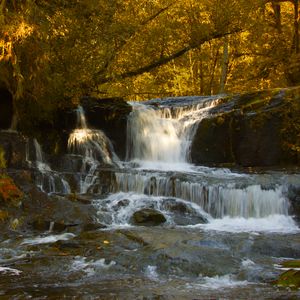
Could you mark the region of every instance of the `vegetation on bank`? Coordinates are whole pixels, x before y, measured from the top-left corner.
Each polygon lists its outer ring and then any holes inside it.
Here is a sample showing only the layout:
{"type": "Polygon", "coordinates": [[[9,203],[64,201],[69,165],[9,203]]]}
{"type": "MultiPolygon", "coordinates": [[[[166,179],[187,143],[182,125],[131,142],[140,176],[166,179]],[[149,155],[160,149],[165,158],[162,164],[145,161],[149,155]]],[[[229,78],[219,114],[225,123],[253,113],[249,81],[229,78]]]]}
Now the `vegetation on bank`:
{"type": "Polygon", "coordinates": [[[212,0],[197,1],[193,0],[160,0],[156,1],[116,0],[107,1],[101,0],[74,1],[58,0],[49,1],[39,0],[26,0],[16,1],[0,0],[0,86],[8,89],[13,94],[15,113],[15,127],[18,119],[31,115],[38,120],[48,120],[57,110],[77,103],[79,97],[87,94],[99,97],[119,96],[135,100],[166,96],[215,94],[221,92],[235,93],[244,91],[295,85],[299,83],[299,3],[295,0],[278,1],[212,0]]]}
{"type": "Polygon", "coordinates": [[[19,206],[24,196],[23,192],[17,187],[12,178],[11,178],[6,174],[5,170],[6,166],[6,162],[4,158],[4,151],[1,146],[0,149],[0,222],[2,221],[6,221],[9,217],[9,213],[7,209],[5,208],[8,206],[19,206]]]}

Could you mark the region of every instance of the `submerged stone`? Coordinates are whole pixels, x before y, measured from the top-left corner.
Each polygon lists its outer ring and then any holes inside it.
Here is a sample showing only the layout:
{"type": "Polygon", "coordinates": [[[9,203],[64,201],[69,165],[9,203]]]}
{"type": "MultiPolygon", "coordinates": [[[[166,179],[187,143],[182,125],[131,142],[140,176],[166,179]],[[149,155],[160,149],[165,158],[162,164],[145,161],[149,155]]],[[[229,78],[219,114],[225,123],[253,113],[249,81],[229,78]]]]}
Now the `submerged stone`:
{"type": "Polygon", "coordinates": [[[143,209],[138,211],[137,211],[133,214],[131,222],[136,225],[152,226],[156,226],[166,222],[166,219],[164,215],[160,212],[154,209],[146,208],[143,209]]]}

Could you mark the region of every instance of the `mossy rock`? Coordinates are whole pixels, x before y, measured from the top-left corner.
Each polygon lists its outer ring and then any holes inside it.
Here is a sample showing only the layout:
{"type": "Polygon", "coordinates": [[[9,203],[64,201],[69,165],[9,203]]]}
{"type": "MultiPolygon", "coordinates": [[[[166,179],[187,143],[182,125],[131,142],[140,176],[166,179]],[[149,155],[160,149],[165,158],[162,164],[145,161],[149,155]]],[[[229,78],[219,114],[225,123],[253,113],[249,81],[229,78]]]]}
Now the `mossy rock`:
{"type": "Polygon", "coordinates": [[[220,166],[224,164],[240,165],[246,167],[278,166],[299,165],[300,161],[300,87],[294,87],[296,88],[274,89],[230,96],[226,97],[226,104],[223,103],[210,110],[210,115],[206,118],[202,119],[198,127],[191,145],[191,159],[194,164],[216,165],[220,166]]]}
{"type": "Polygon", "coordinates": [[[279,276],[278,280],[277,280],[273,283],[278,286],[278,287],[296,289],[300,289],[300,272],[299,270],[295,270],[291,269],[283,273],[279,276]]]}
{"type": "Polygon", "coordinates": [[[290,261],[285,261],[281,263],[281,266],[285,268],[299,268],[300,270],[300,260],[288,260],[290,261]]]}

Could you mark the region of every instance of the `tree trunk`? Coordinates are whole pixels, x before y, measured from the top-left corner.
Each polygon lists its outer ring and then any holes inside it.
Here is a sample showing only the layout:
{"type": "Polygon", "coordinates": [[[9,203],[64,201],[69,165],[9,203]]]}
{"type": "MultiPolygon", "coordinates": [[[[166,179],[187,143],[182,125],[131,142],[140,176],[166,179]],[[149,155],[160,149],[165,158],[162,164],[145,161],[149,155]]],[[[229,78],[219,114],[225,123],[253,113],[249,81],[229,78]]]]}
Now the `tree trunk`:
{"type": "MultiPolygon", "coordinates": [[[[17,111],[18,111],[15,104],[13,106],[13,115],[11,124],[10,129],[10,130],[15,131],[17,130],[18,120],[19,122],[19,117],[17,111]]],[[[12,102],[15,103],[15,101],[12,102]]]]}
{"type": "Polygon", "coordinates": [[[204,72],[203,59],[201,53],[201,48],[199,48],[200,54],[199,52],[200,56],[199,69],[200,85],[200,95],[203,95],[204,93],[204,72]]]}
{"type": "Polygon", "coordinates": [[[299,4],[298,0],[294,0],[294,50],[297,55],[299,52],[299,4]]]}
{"type": "Polygon", "coordinates": [[[212,95],[214,92],[214,83],[215,71],[217,63],[219,56],[219,49],[217,49],[214,59],[212,68],[211,73],[209,85],[209,95],[212,95]]]}
{"type": "Polygon", "coordinates": [[[272,8],[274,13],[275,23],[275,27],[279,33],[282,33],[281,15],[281,7],[279,3],[272,2],[272,8]]]}
{"type": "Polygon", "coordinates": [[[221,74],[220,81],[219,94],[220,94],[224,93],[228,70],[229,58],[229,42],[228,37],[225,37],[224,39],[223,50],[223,54],[221,68],[221,74]]]}

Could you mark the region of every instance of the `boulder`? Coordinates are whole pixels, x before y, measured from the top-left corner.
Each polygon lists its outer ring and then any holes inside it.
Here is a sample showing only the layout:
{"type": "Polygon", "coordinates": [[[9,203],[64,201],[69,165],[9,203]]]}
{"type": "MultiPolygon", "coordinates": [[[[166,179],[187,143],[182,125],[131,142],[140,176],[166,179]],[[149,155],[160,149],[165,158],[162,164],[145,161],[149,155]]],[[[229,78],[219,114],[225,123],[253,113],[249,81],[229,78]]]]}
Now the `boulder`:
{"type": "Polygon", "coordinates": [[[147,226],[156,226],[166,222],[166,219],[162,213],[154,209],[146,208],[140,210],[135,212],[132,217],[132,220],[131,220],[134,225],[147,226]]]}

